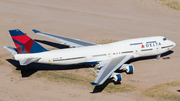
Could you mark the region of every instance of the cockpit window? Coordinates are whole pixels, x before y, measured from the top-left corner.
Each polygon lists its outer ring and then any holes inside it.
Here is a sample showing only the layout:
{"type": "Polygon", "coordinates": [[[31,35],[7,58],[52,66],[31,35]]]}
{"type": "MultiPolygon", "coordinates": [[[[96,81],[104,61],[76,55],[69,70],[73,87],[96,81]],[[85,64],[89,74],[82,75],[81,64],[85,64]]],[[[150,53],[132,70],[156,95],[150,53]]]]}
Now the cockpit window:
{"type": "Polygon", "coordinates": [[[164,41],[168,39],[164,38],[163,38],[164,41]]]}

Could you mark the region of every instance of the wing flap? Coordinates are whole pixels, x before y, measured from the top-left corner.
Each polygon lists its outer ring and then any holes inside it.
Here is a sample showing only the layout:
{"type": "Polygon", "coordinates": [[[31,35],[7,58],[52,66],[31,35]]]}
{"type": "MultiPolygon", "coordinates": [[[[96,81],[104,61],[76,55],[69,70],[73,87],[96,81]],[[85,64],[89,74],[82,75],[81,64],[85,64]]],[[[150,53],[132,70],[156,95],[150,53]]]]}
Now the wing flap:
{"type": "Polygon", "coordinates": [[[97,45],[94,43],[92,43],[84,41],[77,39],[70,38],[62,36],[52,34],[38,31],[38,30],[33,29],[32,31],[36,33],[37,34],[50,38],[61,42],[62,43],[70,45],[72,47],[79,47],[86,46],[97,45]]]}
{"type": "Polygon", "coordinates": [[[100,85],[104,83],[112,74],[114,71],[115,71],[122,65],[134,56],[132,55],[124,55],[126,56],[121,56],[116,58],[110,59],[107,65],[102,68],[98,74],[97,78],[96,78],[95,82],[94,82],[90,84],[96,85],[100,85]]]}
{"type": "Polygon", "coordinates": [[[23,59],[19,61],[21,66],[22,65],[24,65],[22,66],[27,65],[31,63],[39,60],[41,58],[27,58],[23,59]]]}

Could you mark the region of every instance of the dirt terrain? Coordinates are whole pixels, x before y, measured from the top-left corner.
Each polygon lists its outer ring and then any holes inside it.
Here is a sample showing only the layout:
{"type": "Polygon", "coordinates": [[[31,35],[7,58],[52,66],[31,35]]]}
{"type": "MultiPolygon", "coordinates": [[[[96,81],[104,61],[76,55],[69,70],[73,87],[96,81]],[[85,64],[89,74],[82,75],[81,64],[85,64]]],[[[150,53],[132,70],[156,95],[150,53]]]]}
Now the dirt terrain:
{"type": "MultiPolygon", "coordinates": [[[[66,100],[79,101],[97,101],[101,100],[106,101],[114,100],[115,101],[119,100],[132,101],[156,101],[156,99],[147,97],[141,94],[144,91],[158,84],[167,82],[180,80],[180,70],[179,66],[180,56],[180,15],[180,11],[171,9],[165,6],[161,5],[161,2],[157,0],[28,0],[0,0],[0,34],[0,44],[0,101],[62,101],[66,100]],[[122,72],[123,79],[121,83],[124,84],[129,84],[135,87],[135,89],[131,91],[119,92],[108,92],[104,90],[98,93],[92,93],[94,88],[90,83],[91,81],[87,82],[90,86],[86,86],[62,82],[56,82],[40,77],[33,76],[27,77],[22,77],[21,71],[17,70],[10,60],[13,56],[4,49],[3,46],[14,46],[14,45],[8,31],[12,29],[19,29],[28,34],[31,38],[39,40],[40,44],[50,50],[52,47],[41,42],[43,40],[54,43],[60,43],[58,42],[35,34],[30,30],[34,29],[55,34],[87,41],[91,42],[95,42],[106,39],[119,40],[123,40],[133,38],[153,36],[163,36],[170,40],[174,41],[176,43],[176,47],[171,51],[163,55],[161,59],[157,61],[154,57],[144,58],[139,58],[138,60],[128,61],[135,66],[135,73],[130,75],[122,72]]],[[[78,69],[79,72],[73,74],[88,78],[85,72],[87,68],[78,69]]],[[[179,94],[180,87],[169,87],[167,90],[179,94]]],[[[63,72],[72,73],[78,70],[74,69],[72,70],[62,70],[63,72]]],[[[35,75],[43,70],[35,72],[31,75],[35,75]]],[[[118,87],[122,85],[114,85],[118,87]]]]}

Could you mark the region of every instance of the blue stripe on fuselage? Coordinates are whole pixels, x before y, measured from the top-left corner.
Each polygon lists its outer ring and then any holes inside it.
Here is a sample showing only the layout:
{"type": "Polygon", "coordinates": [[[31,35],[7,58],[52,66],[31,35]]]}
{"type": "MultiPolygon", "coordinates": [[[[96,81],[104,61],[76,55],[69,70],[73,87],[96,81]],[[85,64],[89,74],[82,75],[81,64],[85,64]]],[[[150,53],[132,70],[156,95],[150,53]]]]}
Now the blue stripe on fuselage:
{"type": "Polygon", "coordinates": [[[149,42],[145,42],[148,43],[156,43],[156,41],[151,41],[149,42]]]}
{"type": "Polygon", "coordinates": [[[90,64],[91,65],[100,63],[98,62],[100,61],[96,61],[92,62],[85,62],[85,64],[90,64]]]}
{"type": "Polygon", "coordinates": [[[132,45],[141,45],[143,43],[131,43],[133,44],[129,44],[132,45]]]}

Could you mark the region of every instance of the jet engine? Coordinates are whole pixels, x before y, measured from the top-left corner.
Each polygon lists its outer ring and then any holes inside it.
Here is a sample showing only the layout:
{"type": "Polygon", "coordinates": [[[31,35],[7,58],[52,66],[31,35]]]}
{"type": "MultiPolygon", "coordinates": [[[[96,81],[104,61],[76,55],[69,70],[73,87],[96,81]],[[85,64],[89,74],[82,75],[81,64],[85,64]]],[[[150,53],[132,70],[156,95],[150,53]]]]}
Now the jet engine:
{"type": "Polygon", "coordinates": [[[134,70],[134,66],[130,64],[123,64],[121,68],[119,69],[121,70],[125,68],[126,68],[126,73],[130,74],[133,73],[134,70]]]}
{"type": "Polygon", "coordinates": [[[122,77],[120,73],[113,73],[111,76],[115,82],[121,81],[122,79],[122,77]]]}

